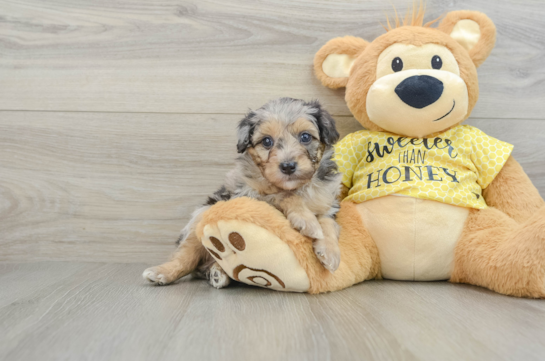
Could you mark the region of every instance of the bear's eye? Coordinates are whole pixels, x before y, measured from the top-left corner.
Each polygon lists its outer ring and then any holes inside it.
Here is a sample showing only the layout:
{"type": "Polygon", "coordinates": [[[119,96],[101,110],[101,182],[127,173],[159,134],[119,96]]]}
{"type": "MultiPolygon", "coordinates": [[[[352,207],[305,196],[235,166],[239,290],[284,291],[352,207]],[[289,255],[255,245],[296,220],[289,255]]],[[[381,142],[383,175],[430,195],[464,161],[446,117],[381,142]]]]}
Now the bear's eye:
{"type": "Polygon", "coordinates": [[[273,146],[274,142],[272,138],[270,137],[266,137],[262,139],[262,144],[264,148],[269,149],[273,146]]]}
{"type": "Polygon", "coordinates": [[[391,66],[393,71],[396,72],[401,71],[403,68],[403,61],[398,57],[397,57],[392,60],[392,64],[391,66]]]}
{"type": "Polygon", "coordinates": [[[433,69],[441,69],[442,65],[442,59],[437,55],[436,55],[432,57],[432,59],[431,64],[433,69]]]}

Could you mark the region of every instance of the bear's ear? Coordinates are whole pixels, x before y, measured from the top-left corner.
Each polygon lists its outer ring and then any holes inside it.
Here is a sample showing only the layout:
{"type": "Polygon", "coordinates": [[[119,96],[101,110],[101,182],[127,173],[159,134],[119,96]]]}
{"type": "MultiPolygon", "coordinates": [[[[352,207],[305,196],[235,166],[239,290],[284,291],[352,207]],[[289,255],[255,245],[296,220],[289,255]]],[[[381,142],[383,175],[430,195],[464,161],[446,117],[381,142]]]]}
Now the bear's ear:
{"type": "Polygon", "coordinates": [[[448,34],[468,51],[469,55],[476,67],[480,66],[487,58],[495,45],[496,33],[496,29],[494,23],[485,14],[475,11],[454,11],[448,13],[438,26],[438,29],[448,34]]]}
{"type": "Polygon", "coordinates": [[[348,81],[350,70],[356,58],[365,48],[368,44],[368,42],[360,38],[348,36],[331,39],[316,54],[314,58],[314,68],[317,78],[321,81],[324,86],[334,89],[338,88],[345,87],[348,81]]]}

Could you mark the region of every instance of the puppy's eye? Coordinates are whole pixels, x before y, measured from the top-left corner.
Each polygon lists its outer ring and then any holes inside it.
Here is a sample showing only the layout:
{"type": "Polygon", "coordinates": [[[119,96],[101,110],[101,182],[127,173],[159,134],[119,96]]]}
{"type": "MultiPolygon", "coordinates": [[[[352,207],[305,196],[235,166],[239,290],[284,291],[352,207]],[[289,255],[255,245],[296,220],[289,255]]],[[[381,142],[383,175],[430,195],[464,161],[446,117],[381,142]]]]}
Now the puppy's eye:
{"type": "Polygon", "coordinates": [[[442,59],[437,55],[436,55],[432,57],[431,64],[433,69],[441,69],[442,65],[442,59]]]}
{"type": "Polygon", "coordinates": [[[269,149],[273,146],[274,142],[272,138],[270,137],[266,137],[262,139],[262,144],[264,148],[269,149]]]}
{"type": "Polygon", "coordinates": [[[393,71],[396,72],[401,71],[403,68],[403,61],[398,57],[397,57],[393,59],[392,62],[391,66],[393,71]]]}
{"type": "Polygon", "coordinates": [[[312,136],[308,133],[301,133],[299,137],[302,144],[307,144],[311,142],[312,140],[312,136]]]}

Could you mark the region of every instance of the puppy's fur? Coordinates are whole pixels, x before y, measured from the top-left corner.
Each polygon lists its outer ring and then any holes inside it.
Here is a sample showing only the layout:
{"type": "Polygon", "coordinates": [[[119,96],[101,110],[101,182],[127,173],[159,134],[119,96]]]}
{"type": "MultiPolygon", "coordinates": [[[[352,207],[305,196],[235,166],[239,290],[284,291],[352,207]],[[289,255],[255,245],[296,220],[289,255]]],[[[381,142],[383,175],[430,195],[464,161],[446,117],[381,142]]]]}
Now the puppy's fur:
{"type": "Polygon", "coordinates": [[[334,219],[339,207],[338,201],[341,177],[332,158],[334,154],[333,145],[339,138],[334,119],[321,106],[317,101],[307,102],[290,98],[283,98],[271,101],[255,111],[251,111],[239,122],[237,151],[242,154],[236,161],[236,167],[227,174],[225,184],[209,198],[207,204],[195,211],[191,220],[183,230],[178,241],[179,247],[170,262],[146,270],[143,275],[145,279],[158,284],[168,284],[195,270],[197,274],[206,277],[213,286],[220,288],[228,285],[229,279],[220,267],[204,248],[195,234],[195,229],[204,211],[217,202],[245,196],[265,201],[282,211],[295,229],[314,240],[314,249],[317,257],[327,269],[333,272],[338,268],[340,260],[338,242],[339,228],[334,219]]]}

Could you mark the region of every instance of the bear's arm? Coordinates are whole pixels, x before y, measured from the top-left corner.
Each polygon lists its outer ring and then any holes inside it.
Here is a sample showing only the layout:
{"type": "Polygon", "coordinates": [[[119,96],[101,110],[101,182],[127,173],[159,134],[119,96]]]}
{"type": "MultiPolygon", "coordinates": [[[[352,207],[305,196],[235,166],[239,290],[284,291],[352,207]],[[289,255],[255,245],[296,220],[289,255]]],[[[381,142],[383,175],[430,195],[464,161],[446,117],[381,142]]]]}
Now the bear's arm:
{"type": "Polygon", "coordinates": [[[543,207],[545,203],[534,185],[518,162],[511,156],[510,156],[500,172],[483,192],[483,196],[487,204],[502,211],[518,222],[522,222],[528,219],[539,209],[543,207]]]}
{"type": "Polygon", "coordinates": [[[350,189],[343,184],[341,184],[341,192],[339,193],[338,200],[340,203],[343,199],[347,197],[350,189]]]}

